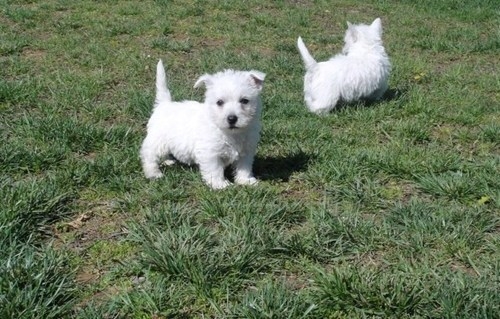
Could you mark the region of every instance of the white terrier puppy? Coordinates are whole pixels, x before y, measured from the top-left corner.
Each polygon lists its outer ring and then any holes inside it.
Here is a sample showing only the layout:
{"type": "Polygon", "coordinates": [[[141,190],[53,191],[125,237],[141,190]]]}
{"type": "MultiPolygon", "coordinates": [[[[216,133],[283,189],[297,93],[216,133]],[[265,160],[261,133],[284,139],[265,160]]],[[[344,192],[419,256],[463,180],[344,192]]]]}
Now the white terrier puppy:
{"type": "Polygon", "coordinates": [[[233,164],[235,171],[235,182],[239,184],[253,184],[258,183],[252,172],[253,161],[260,135],[260,124],[261,104],[260,95],[265,75],[258,71],[241,71],[227,70],[211,75],[205,74],[196,81],[195,88],[205,85],[206,89],[204,104],[194,101],[173,102],[166,83],[165,71],[161,60],[157,64],[156,85],[156,97],[154,109],[147,126],[147,135],[142,145],[140,152],[144,174],[148,178],[158,178],[162,176],[159,166],[162,161],[171,166],[176,160],[188,164],[198,164],[204,181],[214,189],[222,189],[231,184],[224,176],[224,168],[233,164]]]}
{"type": "Polygon", "coordinates": [[[327,61],[318,63],[311,55],[299,36],[297,43],[301,56],[306,68],[306,73],[304,79],[304,99],[310,111],[320,114],[325,113],[334,108],[339,101],[352,102],[362,99],[375,100],[380,99],[387,89],[391,65],[382,43],[382,27],[380,18],[376,18],[371,25],[354,25],[348,22],[348,27],[344,39],[345,43],[342,53],[335,56],[327,61]]]}

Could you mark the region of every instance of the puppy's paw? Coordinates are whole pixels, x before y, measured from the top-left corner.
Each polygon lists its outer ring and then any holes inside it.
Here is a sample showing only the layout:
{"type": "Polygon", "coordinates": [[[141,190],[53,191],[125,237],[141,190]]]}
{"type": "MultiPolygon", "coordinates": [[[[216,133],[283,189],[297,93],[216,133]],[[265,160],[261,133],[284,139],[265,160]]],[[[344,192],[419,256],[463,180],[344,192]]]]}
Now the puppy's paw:
{"type": "Polygon", "coordinates": [[[159,171],[149,172],[145,172],[146,179],[147,178],[151,180],[158,179],[162,177],[163,177],[163,173],[160,172],[162,171],[157,170],[159,171]]]}
{"type": "Polygon", "coordinates": [[[231,185],[231,183],[230,182],[226,180],[214,181],[212,180],[209,184],[209,185],[212,189],[217,190],[223,189],[231,185]]]}
{"type": "Polygon", "coordinates": [[[171,166],[175,164],[177,162],[173,159],[168,159],[164,161],[163,161],[162,165],[167,166],[171,166]]]}
{"type": "Polygon", "coordinates": [[[235,179],[235,183],[242,185],[254,185],[258,184],[258,180],[254,177],[245,178],[237,177],[235,179]]]}

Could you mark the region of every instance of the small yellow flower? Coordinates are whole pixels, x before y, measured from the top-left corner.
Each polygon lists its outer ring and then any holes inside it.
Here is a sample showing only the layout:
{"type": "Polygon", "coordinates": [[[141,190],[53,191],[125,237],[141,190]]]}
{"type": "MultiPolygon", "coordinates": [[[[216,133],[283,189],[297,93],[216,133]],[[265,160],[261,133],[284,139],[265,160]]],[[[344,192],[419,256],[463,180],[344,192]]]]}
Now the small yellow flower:
{"type": "Polygon", "coordinates": [[[425,77],[426,74],[422,72],[420,73],[419,73],[414,76],[414,80],[417,81],[418,81],[425,77]]]}
{"type": "Polygon", "coordinates": [[[478,205],[483,205],[489,202],[491,198],[488,196],[483,196],[477,201],[478,205]]]}

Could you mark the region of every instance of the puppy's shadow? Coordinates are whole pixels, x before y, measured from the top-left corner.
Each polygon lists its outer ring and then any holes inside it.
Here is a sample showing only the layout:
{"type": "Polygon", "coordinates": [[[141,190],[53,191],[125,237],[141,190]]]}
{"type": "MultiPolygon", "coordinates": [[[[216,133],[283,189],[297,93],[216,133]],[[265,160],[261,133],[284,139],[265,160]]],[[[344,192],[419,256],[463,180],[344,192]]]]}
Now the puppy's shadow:
{"type": "Polygon", "coordinates": [[[273,156],[263,157],[256,157],[254,164],[254,171],[257,178],[266,181],[277,181],[288,182],[290,177],[293,173],[305,170],[312,159],[311,156],[301,151],[299,151],[285,156],[271,157],[273,156]]]}
{"type": "Polygon", "coordinates": [[[406,95],[407,90],[403,88],[389,88],[380,99],[376,100],[366,99],[353,103],[349,103],[342,101],[339,104],[335,109],[339,111],[343,109],[348,108],[356,107],[365,108],[374,107],[381,103],[385,102],[389,102],[395,100],[403,99],[406,95]]]}
{"type": "Polygon", "coordinates": [[[398,100],[403,98],[406,97],[408,89],[406,88],[389,88],[378,102],[387,102],[395,100],[398,100]]]}

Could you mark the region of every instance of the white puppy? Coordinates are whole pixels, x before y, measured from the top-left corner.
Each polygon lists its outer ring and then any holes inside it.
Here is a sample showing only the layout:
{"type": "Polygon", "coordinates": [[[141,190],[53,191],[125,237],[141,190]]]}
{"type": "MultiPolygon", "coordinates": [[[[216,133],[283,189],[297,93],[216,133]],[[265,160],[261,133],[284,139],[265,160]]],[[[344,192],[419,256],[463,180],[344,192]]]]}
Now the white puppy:
{"type": "Polygon", "coordinates": [[[306,69],[304,84],[305,101],[310,111],[320,114],[325,113],[334,108],[339,101],[351,102],[362,99],[375,100],[380,99],[388,87],[388,79],[391,68],[390,62],[382,43],[382,27],[380,18],[376,18],[371,25],[354,25],[348,22],[348,27],[344,39],[345,43],[342,53],[335,56],[327,61],[318,63],[311,55],[299,36],[297,44],[306,69]]]}
{"type": "Polygon", "coordinates": [[[162,176],[159,165],[164,159],[167,165],[173,164],[176,160],[188,164],[198,164],[204,181],[214,189],[222,189],[231,184],[224,176],[224,168],[233,164],[235,171],[235,182],[239,184],[257,184],[252,172],[253,161],[260,135],[260,124],[261,104],[260,95],[265,75],[258,71],[241,71],[227,70],[211,75],[205,74],[196,81],[195,88],[205,85],[206,89],[204,104],[194,101],[173,102],[166,83],[165,71],[161,59],[157,65],[156,84],[156,99],[154,109],[147,127],[147,135],[142,145],[140,153],[144,173],[147,178],[158,178],[162,176]]]}

